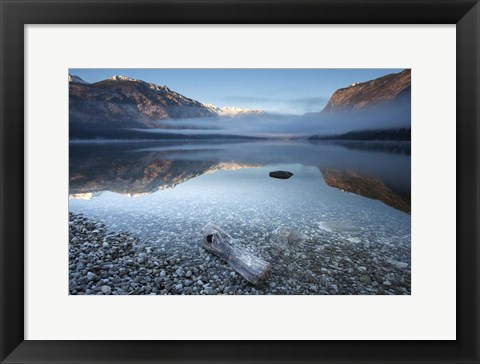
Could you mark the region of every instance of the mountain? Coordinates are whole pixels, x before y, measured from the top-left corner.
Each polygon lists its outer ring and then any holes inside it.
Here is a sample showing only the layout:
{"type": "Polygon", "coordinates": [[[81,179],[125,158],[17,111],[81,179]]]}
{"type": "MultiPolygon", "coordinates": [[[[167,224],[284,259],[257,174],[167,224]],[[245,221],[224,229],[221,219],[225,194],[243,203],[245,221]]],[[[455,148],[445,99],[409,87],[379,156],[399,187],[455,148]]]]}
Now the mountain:
{"type": "Polygon", "coordinates": [[[70,81],[68,82],[84,84],[90,84],[78,76],[69,74],[68,80],[70,81]]]}
{"type": "Polygon", "coordinates": [[[391,74],[372,80],[364,82],[356,82],[349,86],[335,91],[322,111],[322,113],[341,112],[353,112],[377,106],[389,106],[395,104],[401,104],[410,100],[411,80],[411,69],[406,69],[399,73],[391,74]]]}
{"type": "Polygon", "coordinates": [[[308,139],[313,140],[395,140],[407,141],[411,140],[411,69],[406,69],[401,72],[387,75],[379,78],[364,82],[356,82],[347,87],[336,90],[332,95],[322,112],[305,115],[304,117],[315,120],[318,124],[318,133],[308,139]]]}
{"type": "MultiPolygon", "coordinates": [[[[262,110],[227,107],[220,108],[210,104],[204,104],[173,91],[166,86],[161,86],[125,76],[114,76],[105,80],[90,84],[86,82],[77,76],[69,75],[69,107],[70,139],[113,138],[130,138],[170,138],[170,136],[146,134],[126,129],[133,129],[172,128],[162,120],[219,117],[231,117],[255,114],[264,114],[262,110]]],[[[188,128],[187,121],[184,128],[188,128]]]]}
{"type": "Polygon", "coordinates": [[[215,105],[209,104],[205,104],[203,105],[211,110],[211,111],[219,116],[224,117],[232,117],[250,115],[262,115],[267,113],[263,110],[259,109],[244,109],[236,107],[216,107],[215,105]]]}
{"type": "Polygon", "coordinates": [[[69,113],[71,130],[98,128],[108,129],[117,128],[153,128],[162,127],[161,119],[181,119],[217,116],[201,103],[173,91],[166,87],[123,76],[114,76],[105,80],[90,84],[74,82],[69,82],[69,113]]]}

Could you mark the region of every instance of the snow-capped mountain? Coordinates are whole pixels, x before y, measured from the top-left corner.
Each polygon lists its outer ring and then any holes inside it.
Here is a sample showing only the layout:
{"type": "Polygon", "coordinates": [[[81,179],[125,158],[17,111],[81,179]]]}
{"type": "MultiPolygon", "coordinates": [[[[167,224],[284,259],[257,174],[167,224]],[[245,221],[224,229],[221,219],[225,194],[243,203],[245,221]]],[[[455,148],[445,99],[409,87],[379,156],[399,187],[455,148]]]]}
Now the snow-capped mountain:
{"type": "Polygon", "coordinates": [[[125,76],[118,75],[93,83],[88,83],[77,76],[69,75],[69,102],[70,138],[77,138],[89,137],[94,130],[94,135],[113,135],[111,132],[134,128],[138,129],[169,128],[165,120],[183,120],[203,118],[233,117],[242,115],[263,114],[262,110],[243,109],[234,107],[227,107],[219,108],[213,105],[207,105],[173,91],[166,86],[162,86],[125,76]]]}
{"type": "Polygon", "coordinates": [[[217,114],[204,107],[202,103],[186,97],[171,90],[165,86],[160,86],[124,76],[114,76],[104,80],[90,84],[73,81],[69,83],[69,103],[70,129],[74,131],[78,129],[87,130],[98,128],[109,130],[124,128],[155,128],[162,127],[162,120],[171,119],[181,119],[211,117],[217,116],[217,114]]]}
{"type": "Polygon", "coordinates": [[[78,76],[70,74],[69,75],[68,80],[70,81],[68,82],[84,84],[90,84],[78,76]]]}
{"type": "Polygon", "coordinates": [[[203,104],[204,106],[217,115],[223,117],[231,117],[247,115],[258,114],[263,114],[267,113],[263,110],[259,109],[244,109],[236,107],[218,107],[212,104],[203,104]]]}
{"type": "Polygon", "coordinates": [[[107,79],[109,80],[118,81],[124,81],[139,82],[143,82],[143,81],[136,79],[125,76],[119,75],[115,75],[107,79]]]}

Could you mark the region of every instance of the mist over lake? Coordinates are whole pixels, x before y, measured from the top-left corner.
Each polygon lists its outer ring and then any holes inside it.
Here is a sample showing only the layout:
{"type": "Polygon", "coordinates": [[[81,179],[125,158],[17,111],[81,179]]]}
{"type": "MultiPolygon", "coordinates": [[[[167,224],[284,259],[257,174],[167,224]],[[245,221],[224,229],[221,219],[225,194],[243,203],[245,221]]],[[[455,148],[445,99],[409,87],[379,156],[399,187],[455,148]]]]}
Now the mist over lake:
{"type": "MultiPolygon", "coordinates": [[[[288,70],[231,70],[229,79],[213,77],[208,87],[194,87],[196,78],[204,80],[203,70],[190,71],[186,78],[177,70],[161,70],[144,74],[163,76],[176,75],[175,84],[190,90],[203,101],[186,96],[170,87],[127,75],[116,75],[102,79],[89,78],[109,70],[90,73],[89,69],[77,69],[69,78],[69,294],[77,295],[411,295],[411,169],[410,70],[288,70]],[[242,107],[222,103],[233,100],[243,103],[242,107]],[[210,97],[216,104],[204,102],[210,97]]],[[[142,74],[141,70],[132,70],[132,74],[142,74]]]]}

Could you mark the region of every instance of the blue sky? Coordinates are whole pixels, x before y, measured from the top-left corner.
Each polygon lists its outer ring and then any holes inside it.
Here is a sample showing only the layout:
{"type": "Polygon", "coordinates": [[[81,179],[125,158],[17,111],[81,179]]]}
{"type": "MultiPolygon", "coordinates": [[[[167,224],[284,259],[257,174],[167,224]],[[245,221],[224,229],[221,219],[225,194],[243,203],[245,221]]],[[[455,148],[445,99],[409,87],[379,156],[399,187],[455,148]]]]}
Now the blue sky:
{"type": "Polygon", "coordinates": [[[70,73],[79,76],[88,82],[93,83],[115,75],[122,75],[165,86],[185,96],[201,102],[213,104],[220,107],[227,106],[234,106],[244,108],[260,108],[272,113],[291,114],[300,114],[321,111],[333,92],[339,88],[345,87],[355,82],[367,81],[387,74],[399,72],[403,69],[69,69],[70,73]]]}

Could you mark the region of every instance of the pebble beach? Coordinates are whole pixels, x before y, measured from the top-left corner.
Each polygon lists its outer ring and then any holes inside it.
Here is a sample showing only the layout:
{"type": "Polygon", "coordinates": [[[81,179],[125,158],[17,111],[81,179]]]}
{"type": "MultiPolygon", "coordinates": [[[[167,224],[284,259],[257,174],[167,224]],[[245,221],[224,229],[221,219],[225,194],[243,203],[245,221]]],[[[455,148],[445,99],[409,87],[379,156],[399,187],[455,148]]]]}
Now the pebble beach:
{"type": "Polygon", "coordinates": [[[254,240],[235,242],[271,264],[271,275],[263,286],[255,286],[248,282],[224,261],[204,249],[200,232],[197,240],[189,243],[189,249],[185,249],[179,244],[177,249],[165,249],[160,245],[138,238],[127,232],[108,230],[104,224],[80,214],[69,213],[69,294],[74,295],[410,295],[410,245],[394,242],[378,242],[365,239],[347,239],[327,226],[318,230],[314,236],[286,228],[276,229],[267,234],[256,235],[254,240]]]}

